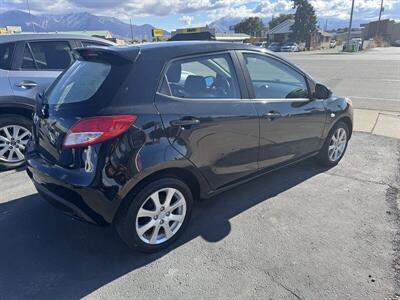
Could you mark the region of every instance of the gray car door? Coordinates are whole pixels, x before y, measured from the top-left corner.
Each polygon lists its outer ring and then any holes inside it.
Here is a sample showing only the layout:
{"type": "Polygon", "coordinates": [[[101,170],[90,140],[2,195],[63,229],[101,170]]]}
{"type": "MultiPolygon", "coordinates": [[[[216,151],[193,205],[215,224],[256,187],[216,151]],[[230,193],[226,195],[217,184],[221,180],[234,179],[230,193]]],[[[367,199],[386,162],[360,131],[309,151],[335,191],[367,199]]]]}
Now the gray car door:
{"type": "Polygon", "coordinates": [[[74,60],[71,51],[72,47],[69,41],[56,40],[58,41],[34,41],[18,43],[16,53],[16,58],[12,70],[9,71],[8,76],[13,95],[17,97],[35,99],[37,93],[48,87],[62,71],[70,65],[74,60]]]}

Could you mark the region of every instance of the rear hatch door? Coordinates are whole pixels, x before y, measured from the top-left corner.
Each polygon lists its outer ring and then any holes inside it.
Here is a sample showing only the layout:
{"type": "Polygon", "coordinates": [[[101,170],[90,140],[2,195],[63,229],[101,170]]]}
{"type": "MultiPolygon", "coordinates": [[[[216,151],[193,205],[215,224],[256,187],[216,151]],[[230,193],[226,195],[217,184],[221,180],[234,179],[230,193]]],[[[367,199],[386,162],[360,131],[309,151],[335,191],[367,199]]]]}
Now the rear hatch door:
{"type": "Polygon", "coordinates": [[[130,70],[133,60],[118,53],[104,48],[86,48],[77,50],[78,58],[76,62],[62,73],[37,102],[34,138],[37,149],[48,162],[65,167],[74,167],[77,163],[79,149],[70,149],[63,146],[65,137],[69,130],[81,119],[94,116],[101,116],[112,101],[117,95],[124,79],[130,70]]]}

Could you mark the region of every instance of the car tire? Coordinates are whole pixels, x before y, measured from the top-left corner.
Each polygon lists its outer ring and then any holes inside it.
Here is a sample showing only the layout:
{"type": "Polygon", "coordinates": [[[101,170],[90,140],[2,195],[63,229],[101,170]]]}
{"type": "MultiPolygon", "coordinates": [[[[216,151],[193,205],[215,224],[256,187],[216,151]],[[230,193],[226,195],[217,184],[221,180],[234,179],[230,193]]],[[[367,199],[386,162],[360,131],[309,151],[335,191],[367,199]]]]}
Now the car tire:
{"type": "Polygon", "coordinates": [[[21,154],[19,153],[24,153],[25,148],[28,141],[32,132],[32,121],[24,116],[11,114],[5,115],[0,115],[0,170],[6,170],[16,168],[21,166],[25,164],[24,158],[20,158],[21,154]],[[11,158],[10,157],[10,151],[13,151],[11,158]],[[21,140],[16,139],[20,136],[21,140]],[[18,129],[18,132],[13,131],[18,129]],[[12,136],[12,141],[10,137],[10,136],[12,136]],[[24,134],[28,133],[28,135],[24,134]]]}
{"type": "Polygon", "coordinates": [[[181,180],[174,178],[166,178],[151,182],[138,192],[137,194],[130,197],[123,204],[116,218],[115,227],[120,237],[131,249],[148,253],[157,252],[173,244],[182,234],[186,228],[190,220],[193,206],[193,198],[192,193],[188,186],[181,180]],[[168,205],[167,198],[171,191],[170,205],[168,205]],[[159,206],[157,207],[156,202],[153,198],[158,198],[159,206]],[[178,208],[174,208],[177,204],[178,208]]]}
{"type": "Polygon", "coordinates": [[[343,157],[347,149],[350,134],[348,126],[344,122],[340,122],[336,123],[330,131],[321,150],[320,151],[317,160],[320,165],[331,167],[337,165],[343,157]]]}

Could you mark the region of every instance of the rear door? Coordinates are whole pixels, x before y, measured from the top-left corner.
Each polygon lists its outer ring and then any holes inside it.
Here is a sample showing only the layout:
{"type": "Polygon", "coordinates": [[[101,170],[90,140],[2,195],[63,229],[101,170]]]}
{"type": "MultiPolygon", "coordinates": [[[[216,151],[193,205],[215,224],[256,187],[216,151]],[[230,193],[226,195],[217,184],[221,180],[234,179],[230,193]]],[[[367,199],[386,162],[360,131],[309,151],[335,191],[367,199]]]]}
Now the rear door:
{"type": "Polygon", "coordinates": [[[260,168],[271,167],[306,155],[319,150],[323,142],[322,137],[326,119],[326,112],[322,100],[311,100],[307,78],[295,68],[284,61],[266,54],[251,52],[239,52],[239,57],[242,64],[251,94],[252,101],[260,118],[260,141],[259,164],[260,168]]]}
{"type": "Polygon", "coordinates": [[[60,41],[34,41],[17,43],[16,54],[12,69],[9,73],[10,83],[14,96],[35,99],[37,93],[48,87],[62,71],[73,63],[74,59],[71,51],[72,47],[69,41],[60,41]]]}
{"type": "Polygon", "coordinates": [[[159,91],[156,96],[155,103],[157,108],[161,114],[166,134],[174,148],[190,160],[205,176],[213,189],[217,189],[233,182],[256,171],[258,167],[257,158],[259,139],[259,128],[257,112],[248,98],[242,72],[236,72],[238,65],[237,57],[228,52],[223,52],[176,59],[169,63],[159,91]]]}

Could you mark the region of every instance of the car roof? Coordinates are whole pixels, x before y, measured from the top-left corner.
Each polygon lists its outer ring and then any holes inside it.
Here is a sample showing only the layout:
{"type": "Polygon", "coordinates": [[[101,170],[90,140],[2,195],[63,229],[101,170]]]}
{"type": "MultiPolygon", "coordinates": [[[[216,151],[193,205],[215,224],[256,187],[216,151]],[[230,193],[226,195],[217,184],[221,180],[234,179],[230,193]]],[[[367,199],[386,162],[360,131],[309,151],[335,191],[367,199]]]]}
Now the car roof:
{"type": "Polygon", "coordinates": [[[0,43],[4,43],[24,41],[41,40],[62,40],[69,39],[82,40],[86,40],[95,41],[112,45],[116,45],[113,42],[100,38],[85,35],[67,34],[49,33],[21,33],[17,34],[6,34],[0,35],[0,43]]]}
{"type": "Polygon", "coordinates": [[[171,41],[167,42],[149,43],[124,46],[117,46],[104,49],[102,50],[115,52],[121,56],[132,59],[136,58],[137,54],[154,54],[157,58],[167,60],[175,57],[214,52],[234,50],[247,50],[272,53],[266,49],[252,45],[228,42],[208,41],[171,41]]]}

